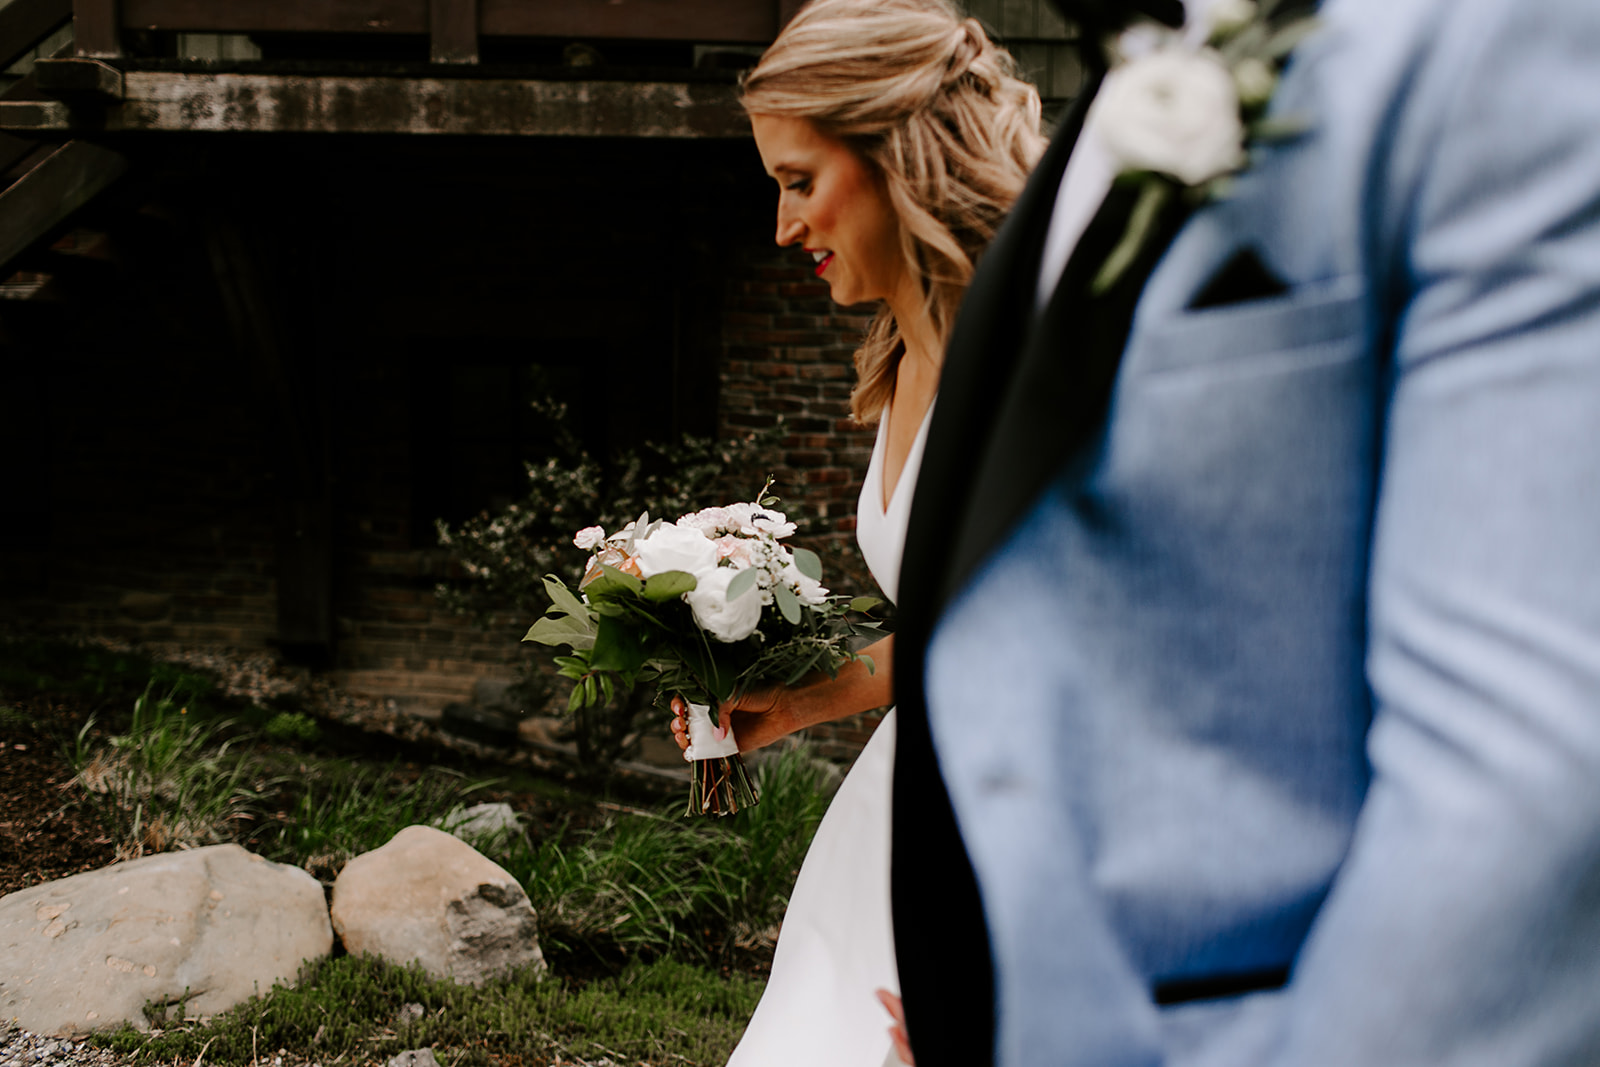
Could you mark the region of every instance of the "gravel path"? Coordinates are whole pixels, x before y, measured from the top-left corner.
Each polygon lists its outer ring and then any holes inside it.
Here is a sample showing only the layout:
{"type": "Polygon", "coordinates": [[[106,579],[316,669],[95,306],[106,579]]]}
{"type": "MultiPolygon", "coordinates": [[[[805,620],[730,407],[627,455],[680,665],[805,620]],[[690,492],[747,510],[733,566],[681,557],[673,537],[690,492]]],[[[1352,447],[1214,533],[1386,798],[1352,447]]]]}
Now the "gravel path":
{"type": "Polygon", "coordinates": [[[77,1042],[46,1037],[11,1028],[0,1022],[0,1067],[99,1067],[118,1067],[131,1061],[109,1050],[96,1047],[86,1042],[77,1042]]]}

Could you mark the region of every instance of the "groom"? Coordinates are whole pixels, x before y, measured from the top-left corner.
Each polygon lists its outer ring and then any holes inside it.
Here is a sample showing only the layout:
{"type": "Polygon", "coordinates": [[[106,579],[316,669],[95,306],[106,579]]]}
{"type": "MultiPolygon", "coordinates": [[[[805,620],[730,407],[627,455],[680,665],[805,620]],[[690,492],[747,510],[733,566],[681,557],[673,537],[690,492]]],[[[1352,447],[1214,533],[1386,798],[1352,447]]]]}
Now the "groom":
{"type": "MultiPolygon", "coordinates": [[[[1279,83],[1271,111],[1307,122],[1302,136],[1258,149],[1229,196],[1176,219],[1109,292],[1092,282],[1127,226],[1126,197],[1097,112],[1071,114],[975,279],[951,344],[905,549],[895,678],[901,718],[895,784],[894,911],[907,1026],[919,1066],[1515,1064],[1600,1063],[1600,5],[1593,0],[1326,0],[1279,83]]],[[[1117,6],[1103,0],[1068,15],[1086,19],[1117,6]]],[[[1182,14],[1147,0],[1141,6],[1175,24],[1182,14]]]]}

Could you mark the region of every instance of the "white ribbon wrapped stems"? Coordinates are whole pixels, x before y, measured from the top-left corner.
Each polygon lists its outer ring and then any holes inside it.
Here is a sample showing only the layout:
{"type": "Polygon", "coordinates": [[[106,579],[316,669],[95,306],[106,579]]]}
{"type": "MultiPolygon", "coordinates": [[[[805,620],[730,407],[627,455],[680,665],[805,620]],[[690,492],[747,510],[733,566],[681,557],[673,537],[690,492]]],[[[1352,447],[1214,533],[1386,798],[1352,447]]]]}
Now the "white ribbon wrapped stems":
{"type": "Polygon", "coordinates": [[[687,724],[690,744],[683,754],[687,762],[738,755],[739,750],[736,739],[730,727],[725,737],[719,740],[715,735],[716,724],[707,705],[688,703],[687,724]]]}

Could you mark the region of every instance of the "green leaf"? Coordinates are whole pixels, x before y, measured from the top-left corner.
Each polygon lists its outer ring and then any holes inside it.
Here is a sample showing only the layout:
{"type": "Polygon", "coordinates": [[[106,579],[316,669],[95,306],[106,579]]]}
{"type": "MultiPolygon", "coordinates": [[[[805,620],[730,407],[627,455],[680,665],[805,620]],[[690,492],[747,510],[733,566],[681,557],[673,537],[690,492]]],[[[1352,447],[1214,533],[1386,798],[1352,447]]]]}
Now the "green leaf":
{"type": "Polygon", "coordinates": [[[548,615],[536,621],[528,630],[522,641],[539,643],[552,646],[567,645],[576,651],[592,648],[595,642],[595,632],[590,624],[587,611],[581,619],[570,615],[556,616],[548,615]]]}
{"type": "Polygon", "coordinates": [[[637,671],[649,656],[636,630],[610,617],[603,617],[600,621],[590,662],[593,670],[626,673],[637,671]]]}
{"type": "Polygon", "coordinates": [[[870,596],[859,596],[852,599],[847,606],[847,610],[860,613],[868,613],[885,602],[881,598],[870,596]]]}
{"type": "Polygon", "coordinates": [[[600,567],[601,574],[586,587],[586,591],[592,600],[597,597],[615,596],[621,594],[640,594],[644,583],[638,578],[603,563],[600,567]]]}
{"type": "Polygon", "coordinates": [[[667,571],[653,575],[643,583],[643,594],[646,599],[657,602],[662,602],[674,599],[697,588],[697,581],[693,575],[682,571],[667,571]]]}
{"type": "Polygon", "coordinates": [[[1277,60],[1285,57],[1306,38],[1320,26],[1320,21],[1314,17],[1306,17],[1294,21],[1275,32],[1265,46],[1266,58],[1277,60]]]}
{"type": "Polygon", "coordinates": [[[727,591],[727,600],[730,602],[738,598],[755,586],[758,575],[756,568],[748,567],[733,578],[730,582],[727,591]]]}
{"type": "Polygon", "coordinates": [[[820,557],[814,552],[808,549],[797,547],[793,549],[794,563],[799,572],[809,578],[820,582],[822,576],[822,567],[820,557]]]}
{"type": "Polygon", "coordinates": [[[786,585],[778,584],[773,587],[774,596],[778,607],[785,618],[792,624],[799,624],[801,616],[800,604],[796,596],[786,585]]]}
{"type": "Polygon", "coordinates": [[[876,664],[874,658],[868,655],[861,654],[856,656],[856,659],[866,664],[869,675],[875,675],[876,671],[876,664]]]}
{"type": "Polygon", "coordinates": [[[588,614],[587,608],[578,596],[574,594],[554,575],[546,575],[543,580],[544,587],[552,602],[552,606],[569,615],[581,618],[587,618],[588,614]]]}

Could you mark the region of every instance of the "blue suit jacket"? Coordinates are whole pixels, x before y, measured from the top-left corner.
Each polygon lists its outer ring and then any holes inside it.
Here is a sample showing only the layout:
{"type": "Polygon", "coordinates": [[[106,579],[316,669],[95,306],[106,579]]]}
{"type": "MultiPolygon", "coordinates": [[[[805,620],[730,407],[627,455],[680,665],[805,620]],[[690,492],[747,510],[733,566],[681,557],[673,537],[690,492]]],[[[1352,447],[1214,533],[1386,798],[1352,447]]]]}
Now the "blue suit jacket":
{"type": "MultiPolygon", "coordinates": [[[[1006,476],[1007,454],[980,444],[1016,432],[997,422],[982,367],[1005,364],[976,325],[958,326],[920,480],[901,584],[906,637],[897,653],[902,749],[896,769],[895,905],[898,949],[913,1045],[923,1067],[958,1061],[964,1014],[982,1028],[992,962],[997,1060],[1004,1065],[1535,1065],[1600,1063],[1600,3],[1595,0],[1330,0],[1282,81],[1273,109],[1311,120],[1306,137],[1260,152],[1232,198],[1195,214],[1166,253],[1139,300],[1105,419],[993,543],[961,546],[962,508],[1006,476]],[[1280,295],[1194,310],[1195,297],[1246,248],[1288,285],[1280,295]],[[939,830],[952,808],[981,898],[981,929],[964,859],[939,830]]],[[[1039,242],[1011,232],[984,262],[962,323],[993,323],[998,291],[1031,282],[1039,242]]],[[[1066,430],[1047,421],[1027,429],[1041,441],[1066,430]]],[[[1025,197],[1013,224],[1040,226],[1025,197]]]]}

